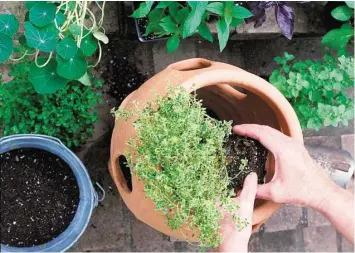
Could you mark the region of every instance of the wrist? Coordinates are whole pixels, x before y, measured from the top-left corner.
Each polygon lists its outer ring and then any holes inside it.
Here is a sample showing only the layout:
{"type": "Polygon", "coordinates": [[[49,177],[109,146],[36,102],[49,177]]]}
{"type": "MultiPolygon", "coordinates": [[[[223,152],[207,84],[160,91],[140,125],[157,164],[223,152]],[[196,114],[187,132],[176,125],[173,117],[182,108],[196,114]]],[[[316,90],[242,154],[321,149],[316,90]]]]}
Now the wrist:
{"type": "Polygon", "coordinates": [[[329,207],[329,205],[332,205],[332,201],[334,201],[337,197],[341,188],[337,186],[334,182],[330,182],[326,184],[323,184],[323,188],[318,190],[320,191],[318,193],[314,199],[310,201],[308,206],[317,211],[321,213],[324,213],[329,207]]]}

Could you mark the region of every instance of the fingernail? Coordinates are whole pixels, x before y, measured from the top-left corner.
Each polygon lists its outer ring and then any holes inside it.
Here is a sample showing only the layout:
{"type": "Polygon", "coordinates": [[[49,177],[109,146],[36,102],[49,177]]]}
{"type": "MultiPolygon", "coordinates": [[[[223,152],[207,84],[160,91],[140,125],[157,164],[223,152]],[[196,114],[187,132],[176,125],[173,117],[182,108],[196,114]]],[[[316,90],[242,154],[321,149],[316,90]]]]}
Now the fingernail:
{"type": "Polygon", "coordinates": [[[248,176],[250,176],[250,178],[254,178],[252,179],[257,178],[257,174],[255,172],[251,172],[248,176]]]}

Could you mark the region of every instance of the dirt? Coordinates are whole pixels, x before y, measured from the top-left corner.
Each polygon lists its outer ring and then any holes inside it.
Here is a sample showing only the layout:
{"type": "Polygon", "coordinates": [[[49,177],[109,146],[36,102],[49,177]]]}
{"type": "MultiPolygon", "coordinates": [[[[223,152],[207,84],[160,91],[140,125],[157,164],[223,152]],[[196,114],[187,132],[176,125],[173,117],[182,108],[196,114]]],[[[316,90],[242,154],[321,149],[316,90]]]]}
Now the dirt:
{"type": "Polygon", "coordinates": [[[248,137],[241,136],[234,134],[229,136],[229,138],[224,147],[226,151],[228,164],[227,167],[228,175],[231,180],[229,187],[231,188],[240,189],[242,188],[244,180],[250,172],[256,172],[258,176],[258,183],[260,184],[264,183],[264,178],[266,174],[265,165],[268,151],[261,143],[255,140],[248,137]]]}
{"type": "Polygon", "coordinates": [[[101,74],[105,81],[106,87],[104,92],[108,93],[109,95],[117,100],[118,104],[113,106],[119,106],[123,100],[132,92],[141,86],[149,77],[150,73],[144,72],[138,69],[137,65],[142,65],[139,58],[134,56],[136,48],[138,42],[134,42],[127,40],[122,39],[120,40],[116,40],[112,39],[110,43],[105,50],[104,55],[106,62],[101,74]],[[135,59],[136,62],[133,62],[132,58],[135,59]]]}
{"type": "Polygon", "coordinates": [[[1,244],[17,247],[29,247],[43,244],[55,238],[63,232],[70,224],[75,214],[79,201],[79,189],[73,173],[69,166],[59,157],[49,152],[38,149],[27,148],[25,149],[18,149],[0,154],[0,174],[1,204],[0,209],[1,217],[1,244]]]}

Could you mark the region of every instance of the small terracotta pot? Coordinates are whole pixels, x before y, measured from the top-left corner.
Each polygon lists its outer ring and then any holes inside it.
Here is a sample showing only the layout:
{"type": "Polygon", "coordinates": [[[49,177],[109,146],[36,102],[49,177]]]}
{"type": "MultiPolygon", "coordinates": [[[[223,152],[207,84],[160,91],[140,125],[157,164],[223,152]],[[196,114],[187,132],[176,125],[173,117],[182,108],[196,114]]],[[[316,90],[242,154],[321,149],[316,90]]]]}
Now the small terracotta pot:
{"type": "MultiPolygon", "coordinates": [[[[157,94],[166,95],[168,86],[181,86],[190,92],[196,91],[198,95],[203,101],[203,105],[216,113],[221,120],[233,120],[233,125],[245,123],[268,125],[303,143],[303,138],[301,128],[294,110],[282,94],[274,87],[266,81],[259,77],[234,66],[222,63],[197,58],[178,62],[169,66],[146,82],[138,89],[130,94],[123,102],[120,107],[128,109],[133,107],[132,101],[137,101],[143,107],[149,102],[154,101],[157,94]]],[[[145,196],[143,183],[138,180],[136,176],[132,173],[132,191],[129,190],[118,161],[120,156],[130,148],[125,143],[136,135],[133,125],[136,115],[127,121],[121,120],[116,120],[111,142],[111,150],[109,168],[112,177],[125,203],[138,219],[156,229],[170,236],[181,239],[192,241],[198,241],[197,237],[185,226],[179,230],[174,231],[168,226],[166,218],[161,212],[155,211],[155,206],[151,199],[145,196]]],[[[256,199],[252,222],[254,231],[263,223],[278,209],[279,205],[271,201],[256,199]]],[[[266,167],[267,171],[266,182],[272,179],[275,169],[273,155],[269,154],[266,167]]]]}

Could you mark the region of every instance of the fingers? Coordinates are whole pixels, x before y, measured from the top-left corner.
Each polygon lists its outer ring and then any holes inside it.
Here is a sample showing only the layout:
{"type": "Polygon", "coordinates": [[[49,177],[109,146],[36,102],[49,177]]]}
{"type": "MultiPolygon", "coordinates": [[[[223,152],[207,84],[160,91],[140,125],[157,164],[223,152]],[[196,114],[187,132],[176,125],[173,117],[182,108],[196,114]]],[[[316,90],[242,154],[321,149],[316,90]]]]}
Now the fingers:
{"type": "Polygon", "coordinates": [[[240,135],[247,136],[259,141],[263,145],[273,153],[275,154],[285,146],[283,144],[289,137],[285,135],[279,131],[268,126],[259,125],[255,124],[243,124],[241,125],[237,125],[233,127],[233,131],[240,135]]]}
{"type": "Polygon", "coordinates": [[[241,215],[248,218],[251,217],[253,211],[255,198],[257,190],[257,175],[255,172],[251,172],[246,178],[243,185],[243,188],[240,194],[239,199],[241,207],[240,212],[241,215]]]}
{"type": "Polygon", "coordinates": [[[259,198],[264,199],[271,200],[270,187],[270,183],[267,184],[259,185],[257,187],[256,197],[259,198]]]}

